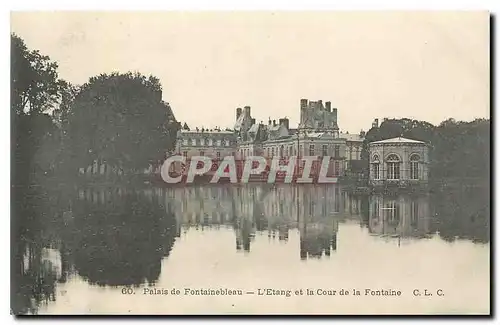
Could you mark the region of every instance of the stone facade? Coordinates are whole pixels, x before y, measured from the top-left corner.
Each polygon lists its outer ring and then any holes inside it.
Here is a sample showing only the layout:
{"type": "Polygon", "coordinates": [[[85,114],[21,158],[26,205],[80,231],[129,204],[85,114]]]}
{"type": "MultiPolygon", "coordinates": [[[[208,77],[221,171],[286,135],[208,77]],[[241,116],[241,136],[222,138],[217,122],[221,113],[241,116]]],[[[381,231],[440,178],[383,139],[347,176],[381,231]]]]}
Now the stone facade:
{"type": "MultiPolygon", "coordinates": [[[[240,109],[237,109],[237,121],[235,127],[238,140],[238,159],[244,159],[249,156],[259,155],[268,158],[278,156],[282,158],[294,156],[330,156],[332,161],[330,165],[331,171],[335,176],[343,176],[347,166],[347,144],[349,143],[351,149],[357,150],[362,147],[364,133],[359,134],[357,138],[340,133],[337,118],[337,108],[332,109],[330,101],[323,104],[322,100],[310,101],[301,98],[300,105],[300,122],[297,129],[290,129],[288,117],[277,120],[269,120],[267,125],[262,123],[256,124],[249,107],[245,107],[243,114],[240,109]]],[[[358,159],[351,154],[352,158],[358,159]]]]}
{"type": "Polygon", "coordinates": [[[177,138],[176,149],[176,153],[186,157],[199,156],[207,156],[216,159],[222,159],[226,156],[235,155],[237,143],[235,135],[233,131],[214,129],[201,129],[189,130],[183,129],[178,132],[177,138]]]}
{"type": "Polygon", "coordinates": [[[361,154],[365,137],[365,133],[366,132],[362,131],[358,134],[340,133],[340,138],[345,139],[346,141],[346,154],[345,165],[344,169],[346,174],[352,173],[353,174],[358,174],[361,164],[361,154]]]}
{"type": "Polygon", "coordinates": [[[424,142],[399,137],[380,141],[376,141],[369,144],[369,152],[370,156],[369,161],[370,166],[369,179],[371,185],[377,186],[391,184],[402,186],[413,184],[426,184],[428,181],[429,159],[429,154],[428,145],[424,142]]]}
{"type": "Polygon", "coordinates": [[[233,129],[224,131],[199,129],[195,131],[184,129],[179,132],[176,153],[189,157],[203,154],[215,158],[233,155],[238,159],[245,159],[251,156],[261,156],[270,159],[276,156],[283,158],[294,156],[331,156],[330,168],[333,175],[342,176],[349,169],[351,160],[359,160],[365,133],[356,134],[340,133],[337,118],[337,109],[331,107],[331,102],[311,101],[300,99],[300,122],[297,129],[290,128],[289,119],[285,117],[278,120],[269,120],[267,124],[259,123],[251,116],[251,106],[236,109],[236,119],[233,129]],[[224,145],[218,145],[220,139],[224,145]]]}

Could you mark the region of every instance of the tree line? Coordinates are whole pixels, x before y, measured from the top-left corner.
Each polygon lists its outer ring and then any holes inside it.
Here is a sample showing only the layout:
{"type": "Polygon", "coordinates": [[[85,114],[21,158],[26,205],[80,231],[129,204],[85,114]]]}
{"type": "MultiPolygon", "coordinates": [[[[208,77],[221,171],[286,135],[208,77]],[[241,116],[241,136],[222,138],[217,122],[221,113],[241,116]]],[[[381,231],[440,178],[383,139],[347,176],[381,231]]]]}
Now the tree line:
{"type": "Polygon", "coordinates": [[[162,100],[162,87],[158,78],[135,72],[102,74],[91,77],[84,85],[75,85],[58,77],[58,64],[36,50],[30,50],[19,36],[11,34],[11,100],[13,171],[12,178],[16,185],[37,183],[48,176],[59,176],[61,180],[68,179],[77,174],[79,169],[88,167],[96,160],[112,168],[131,173],[161,163],[167,152],[175,147],[176,133],[180,126],[173,114],[170,105],[162,100]]]}

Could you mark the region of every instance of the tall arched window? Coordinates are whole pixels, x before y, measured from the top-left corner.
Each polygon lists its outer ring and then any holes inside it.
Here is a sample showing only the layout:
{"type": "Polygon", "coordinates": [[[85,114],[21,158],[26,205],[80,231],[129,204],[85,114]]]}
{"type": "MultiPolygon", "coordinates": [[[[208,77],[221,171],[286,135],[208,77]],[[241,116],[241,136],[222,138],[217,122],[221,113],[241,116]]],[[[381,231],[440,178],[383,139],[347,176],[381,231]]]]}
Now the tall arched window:
{"type": "Polygon", "coordinates": [[[419,178],[419,163],[420,159],[419,155],[415,154],[412,154],[410,158],[410,179],[414,180],[418,180],[419,178]]]}
{"type": "Polygon", "coordinates": [[[372,159],[372,165],[373,175],[373,179],[377,180],[380,179],[380,164],[379,157],[378,155],[374,155],[372,159]]]}
{"type": "Polygon", "coordinates": [[[394,154],[390,154],[387,158],[386,160],[387,164],[387,179],[392,180],[399,180],[400,178],[400,160],[398,156],[394,154]]]}

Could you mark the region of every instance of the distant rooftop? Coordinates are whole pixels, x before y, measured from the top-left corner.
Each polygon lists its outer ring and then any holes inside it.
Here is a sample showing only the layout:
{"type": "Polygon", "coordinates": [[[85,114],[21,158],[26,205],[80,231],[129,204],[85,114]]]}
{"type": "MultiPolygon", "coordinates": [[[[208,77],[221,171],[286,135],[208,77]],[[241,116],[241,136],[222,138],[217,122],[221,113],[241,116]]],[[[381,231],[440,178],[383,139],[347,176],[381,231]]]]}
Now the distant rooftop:
{"type": "Polygon", "coordinates": [[[359,135],[361,134],[357,134],[353,133],[354,134],[344,133],[342,131],[339,135],[339,137],[347,140],[348,141],[361,141],[361,143],[364,139],[365,138],[359,135]]]}
{"type": "Polygon", "coordinates": [[[222,130],[218,129],[214,129],[208,130],[210,129],[205,129],[202,131],[201,129],[197,130],[183,130],[185,129],[181,130],[181,133],[189,133],[193,134],[200,133],[212,133],[220,134],[222,133],[231,134],[235,133],[232,131],[222,130]]]}
{"type": "Polygon", "coordinates": [[[394,138],[383,140],[372,142],[370,143],[373,144],[381,144],[400,143],[409,143],[420,144],[424,144],[426,143],[421,141],[409,139],[401,137],[397,137],[395,138],[394,138]]]}

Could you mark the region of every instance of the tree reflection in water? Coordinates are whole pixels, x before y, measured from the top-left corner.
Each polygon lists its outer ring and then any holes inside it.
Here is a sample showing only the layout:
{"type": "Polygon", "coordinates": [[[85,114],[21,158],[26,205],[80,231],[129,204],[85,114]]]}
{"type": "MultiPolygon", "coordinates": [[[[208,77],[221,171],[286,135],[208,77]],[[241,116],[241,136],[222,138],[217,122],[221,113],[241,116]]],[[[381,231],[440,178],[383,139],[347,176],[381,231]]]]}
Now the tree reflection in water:
{"type": "Polygon", "coordinates": [[[87,195],[74,200],[71,192],[63,195],[60,191],[51,193],[37,189],[16,189],[14,197],[14,214],[11,239],[12,256],[11,269],[11,310],[14,315],[35,314],[43,304],[56,299],[56,283],[64,283],[76,273],[86,279],[90,284],[114,286],[151,284],[158,280],[161,270],[161,260],[169,254],[175,241],[176,231],[176,223],[174,215],[168,210],[164,208],[159,196],[147,196],[139,192],[121,193],[86,191],[87,195]]]}
{"type": "Polygon", "coordinates": [[[175,219],[172,215],[166,215],[164,208],[153,199],[153,202],[138,194],[129,193],[120,197],[115,197],[103,204],[86,201],[80,201],[74,206],[76,232],[72,243],[76,272],[92,284],[114,286],[152,284],[158,279],[161,271],[161,262],[163,257],[168,255],[174,243],[176,230],[175,219]]]}
{"type": "Polygon", "coordinates": [[[38,187],[14,187],[12,192],[13,202],[13,216],[11,224],[11,311],[14,315],[31,314],[36,314],[40,305],[55,300],[55,289],[57,278],[57,272],[53,263],[44,256],[44,247],[48,246],[47,233],[43,231],[45,225],[51,221],[49,217],[51,210],[49,194],[38,187]]]}
{"type": "Polygon", "coordinates": [[[489,243],[490,239],[490,190],[489,186],[471,186],[466,186],[449,188],[434,192],[432,199],[432,204],[434,208],[434,229],[439,232],[441,239],[452,242],[457,239],[469,239],[476,243],[489,243]]]}

